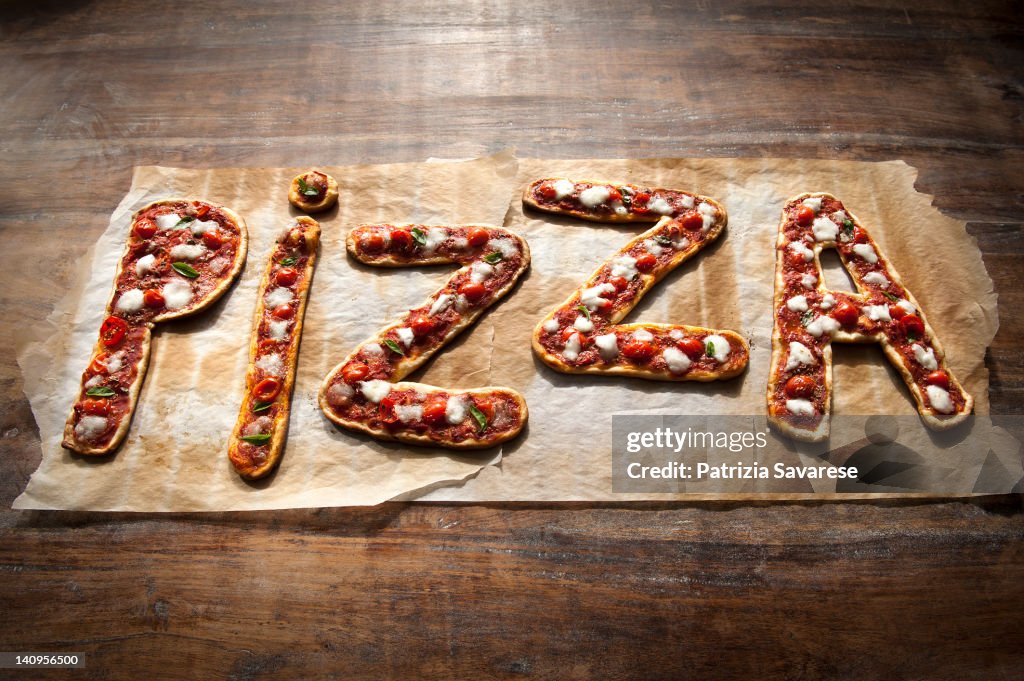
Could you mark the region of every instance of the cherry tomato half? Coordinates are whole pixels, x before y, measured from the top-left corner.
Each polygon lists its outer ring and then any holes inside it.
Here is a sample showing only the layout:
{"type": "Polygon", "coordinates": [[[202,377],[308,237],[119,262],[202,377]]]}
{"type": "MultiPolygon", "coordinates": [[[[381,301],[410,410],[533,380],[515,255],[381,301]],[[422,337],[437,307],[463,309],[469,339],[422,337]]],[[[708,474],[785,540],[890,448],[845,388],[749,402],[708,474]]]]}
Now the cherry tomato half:
{"type": "Polygon", "coordinates": [[[925,332],[923,320],[919,316],[912,314],[908,314],[899,320],[899,323],[904,332],[907,336],[914,335],[920,338],[925,332]]]}
{"type": "Polygon", "coordinates": [[[489,235],[486,229],[478,227],[472,227],[467,232],[467,241],[470,246],[476,247],[483,246],[489,239],[489,235]]]}
{"type": "Polygon", "coordinates": [[[165,299],[161,292],[155,289],[147,289],[143,295],[143,301],[146,306],[151,308],[158,309],[165,306],[165,299]]]}
{"type": "Polygon", "coordinates": [[[624,344],[622,348],[622,354],[634,362],[644,362],[650,359],[654,353],[654,347],[650,342],[633,339],[624,344]]]}
{"type": "Polygon", "coordinates": [[[487,290],[485,286],[481,283],[467,282],[460,286],[458,291],[461,295],[465,296],[467,300],[474,303],[479,301],[486,296],[487,290]]]}
{"type": "Polygon", "coordinates": [[[124,338],[128,330],[128,324],[122,319],[114,316],[110,316],[101,324],[100,335],[103,344],[108,347],[112,347],[118,345],[124,338]]]}
{"type": "Polygon", "coordinates": [[[147,218],[141,218],[135,225],[133,229],[135,235],[141,239],[148,239],[153,237],[157,231],[157,227],[155,223],[147,218]]]}
{"type": "Polygon", "coordinates": [[[490,398],[476,396],[473,398],[476,408],[484,414],[489,424],[492,421],[495,415],[495,408],[493,402],[490,398]]]}
{"type": "Polygon", "coordinates": [[[423,420],[428,423],[434,425],[441,425],[446,421],[447,401],[445,397],[438,395],[430,396],[424,403],[423,410],[423,420]]]}
{"type": "Polygon", "coordinates": [[[203,233],[202,239],[206,247],[211,250],[217,250],[227,241],[216,229],[203,233]]]}
{"type": "Polygon", "coordinates": [[[888,309],[891,318],[898,321],[908,314],[906,310],[898,305],[890,305],[888,309]]]}
{"type": "Polygon", "coordinates": [[[102,416],[107,416],[110,412],[110,404],[108,400],[104,399],[85,398],[81,403],[81,409],[83,413],[91,415],[102,416]]]}
{"type": "Polygon", "coordinates": [[[930,373],[926,378],[926,383],[949,390],[950,386],[950,380],[948,374],[944,371],[938,370],[930,373]]]}
{"type": "Polygon", "coordinates": [[[298,278],[298,273],[294,268],[288,267],[283,267],[276,272],[275,279],[276,283],[280,286],[288,287],[294,284],[298,278]]]}
{"type": "Polygon", "coordinates": [[[844,301],[837,304],[832,313],[832,317],[844,327],[850,327],[856,324],[859,317],[859,312],[856,307],[844,301]]]}
{"type": "Polygon", "coordinates": [[[211,206],[207,204],[196,204],[195,209],[195,213],[197,218],[203,218],[210,212],[211,206]]]}
{"type": "Polygon", "coordinates": [[[273,308],[270,315],[277,319],[289,319],[293,317],[295,313],[294,307],[290,304],[286,303],[273,308]]]}
{"type": "Polygon", "coordinates": [[[410,230],[406,229],[396,229],[391,232],[391,244],[393,249],[399,252],[407,252],[412,250],[414,241],[410,230]]]}
{"type": "Polygon", "coordinates": [[[691,211],[684,216],[680,221],[680,223],[686,230],[695,231],[703,228],[703,218],[697,211],[691,211]]]}
{"type": "Polygon", "coordinates": [[[636,268],[640,271],[645,273],[651,271],[657,264],[657,258],[653,255],[649,253],[645,253],[636,258],[636,268]]]}
{"type": "Polygon", "coordinates": [[[378,253],[384,250],[385,246],[385,241],[383,235],[376,233],[370,233],[362,238],[360,242],[364,251],[368,253],[378,253]]]}
{"type": "Polygon", "coordinates": [[[785,385],[785,392],[789,397],[800,398],[805,398],[812,395],[816,386],[814,379],[806,375],[798,375],[790,378],[785,385]]]}
{"type": "Polygon", "coordinates": [[[810,225],[814,218],[815,214],[814,210],[807,206],[801,205],[797,211],[796,216],[796,220],[799,225],[804,226],[810,225]]]}
{"type": "Polygon", "coordinates": [[[614,287],[617,292],[621,292],[627,288],[629,281],[624,277],[619,276],[613,277],[608,282],[614,287]]]}
{"type": "Polygon", "coordinates": [[[365,379],[369,373],[369,369],[367,365],[360,362],[351,362],[342,368],[342,374],[345,382],[351,384],[365,379]]]}
{"type": "Polygon", "coordinates": [[[547,200],[554,200],[558,193],[550,183],[546,183],[539,186],[537,190],[538,195],[547,200]]]}
{"type": "Polygon", "coordinates": [[[256,399],[260,401],[267,402],[274,400],[282,388],[282,384],[280,380],[274,377],[267,377],[257,383],[253,390],[253,394],[256,399]]]}
{"type": "Polygon", "coordinates": [[[676,346],[687,355],[692,360],[696,360],[704,353],[705,347],[704,343],[697,339],[692,337],[690,337],[679,340],[676,346]]]}
{"type": "Polygon", "coordinates": [[[426,316],[419,316],[414,318],[410,324],[411,329],[416,337],[422,337],[431,333],[434,329],[436,325],[434,320],[426,316]]]}

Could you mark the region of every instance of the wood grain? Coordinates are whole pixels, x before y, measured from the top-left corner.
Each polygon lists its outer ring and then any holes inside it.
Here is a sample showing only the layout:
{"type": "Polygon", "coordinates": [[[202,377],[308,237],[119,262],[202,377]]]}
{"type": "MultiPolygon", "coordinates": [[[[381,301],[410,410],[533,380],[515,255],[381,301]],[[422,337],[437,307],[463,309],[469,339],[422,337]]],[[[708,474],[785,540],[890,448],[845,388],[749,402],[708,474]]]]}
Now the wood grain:
{"type": "MultiPolygon", "coordinates": [[[[987,356],[994,413],[1024,414],[1022,275],[1024,24],[1014,2],[712,3],[489,3],[181,2],[155,6],[138,0],[0,3],[0,147],[1,343],[11,348],[19,331],[46,317],[127,188],[133,165],[226,166],[375,163],[480,155],[509,147],[533,157],[774,156],[906,161],[920,170],[918,185],[945,213],[969,223],[1001,299],[1002,326],[987,356]]],[[[470,677],[585,678],[1012,678],[1024,665],[1021,497],[971,503],[574,505],[446,507],[420,504],[257,514],[155,516],[0,512],[0,649],[83,650],[90,656],[81,678],[160,678],[470,677]]],[[[38,435],[11,352],[0,358],[0,503],[8,507],[39,462],[38,435]]]]}

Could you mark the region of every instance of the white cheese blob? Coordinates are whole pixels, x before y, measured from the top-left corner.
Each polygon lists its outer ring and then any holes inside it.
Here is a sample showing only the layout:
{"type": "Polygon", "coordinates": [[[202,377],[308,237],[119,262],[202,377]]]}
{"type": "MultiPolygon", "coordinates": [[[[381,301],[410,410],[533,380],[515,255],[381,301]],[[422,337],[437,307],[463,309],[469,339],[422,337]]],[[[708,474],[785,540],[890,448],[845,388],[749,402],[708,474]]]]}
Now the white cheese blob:
{"type": "Polygon", "coordinates": [[[617,216],[618,215],[623,216],[628,214],[628,210],[626,209],[624,205],[619,202],[615,202],[613,205],[613,209],[617,216]]]}
{"type": "Polygon", "coordinates": [[[836,224],[841,225],[848,219],[848,217],[844,210],[838,210],[833,213],[831,218],[836,224]]]}
{"type": "Polygon", "coordinates": [[[428,314],[432,316],[448,308],[452,300],[453,296],[450,294],[441,294],[433,303],[428,314]]]}
{"type": "Polygon", "coordinates": [[[594,337],[594,342],[599,351],[600,356],[606,361],[613,361],[618,355],[617,337],[614,332],[594,337]]]}
{"type": "Polygon", "coordinates": [[[379,343],[368,343],[363,346],[363,350],[367,355],[372,356],[381,356],[385,353],[382,347],[379,343]]]}
{"type": "Polygon", "coordinates": [[[373,403],[378,403],[390,393],[392,386],[388,381],[374,379],[376,380],[363,381],[359,382],[360,391],[366,399],[373,403]]]}
{"type": "Polygon", "coordinates": [[[543,325],[543,330],[549,333],[553,333],[558,331],[560,327],[559,323],[556,319],[552,318],[545,321],[543,325]]]}
{"type": "Polygon", "coordinates": [[[589,208],[593,208],[605,202],[610,197],[610,192],[606,187],[600,186],[594,186],[582,191],[579,196],[580,203],[589,208]]]}
{"type": "Polygon", "coordinates": [[[172,247],[170,254],[170,258],[175,261],[184,260],[194,260],[200,257],[208,251],[202,244],[179,244],[172,247]]]}
{"type": "Polygon", "coordinates": [[[276,353],[271,353],[260,357],[255,363],[255,366],[269,375],[279,377],[284,375],[284,363],[281,356],[276,353]]]}
{"type": "Polygon", "coordinates": [[[268,323],[268,334],[271,339],[276,340],[283,340],[287,338],[288,332],[289,321],[285,320],[275,320],[268,323]]]}
{"type": "Polygon", "coordinates": [[[410,347],[414,339],[414,333],[411,328],[405,327],[401,327],[395,330],[400,341],[406,348],[410,347]]]}
{"type": "Polygon", "coordinates": [[[581,293],[580,300],[582,304],[592,311],[596,310],[603,306],[608,302],[602,295],[614,292],[615,288],[609,283],[604,283],[596,286],[584,289],[581,293]]]}
{"type": "Polygon", "coordinates": [[[632,339],[643,342],[649,342],[654,340],[654,335],[645,329],[639,329],[632,334],[632,339]]]}
{"type": "Polygon", "coordinates": [[[801,256],[805,261],[809,261],[813,259],[814,255],[813,251],[807,247],[805,243],[801,241],[793,241],[787,246],[791,251],[801,256]]]}
{"type": "Polygon", "coordinates": [[[870,244],[855,244],[852,249],[856,255],[871,264],[875,264],[878,262],[878,258],[873,248],[870,244]]]}
{"type": "Polygon", "coordinates": [[[626,255],[613,258],[611,265],[611,277],[622,277],[630,281],[638,275],[638,271],[635,266],[636,264],[636,258],[626,255]]]}
{"type": "Polygon", "coordinates": [[[834,297],[831,293],[827,293],[823,295],[823,296],[819,304],[819,307],[824,310],[828,310],[835,306],[836,301],[834,297]]]}
{"type": "Polygon", "coordinates": [[[863,313],[872,321],[892,321],[889,312],[889,307],[886,305],[876,305],[874,306],[864,306],[862,309],[863,313]]]}
{"type": "Polygon", "coordinates": [[[680,237],[671,241],[672,247],[676,250],[683,250],[689,247],[691,242],[688,238],[684,236],[680,236],[680,237]]]}
{"type": "Polygon", "coordinates": [[[934,371],[939,367],[932,348],[928,348],[926,349],[917,343],[911,345],[911,349],[917,362],[926,369],[934,371]]]}
{"type": "Polygon", "coordinates": [[[124,365],[123,361],[125,353],[122,351],[113,354],[107,358],[105,363],[108,374],[113,374],[120,370],[124,365]]]}
{"type": "Polygon", "coordinates": [[[662,196],[655,195],[648,201],[647,208],[651,211],[663,215],[670,215],[673,211],[671,206],[662,196]]]}
{"type": "Polygon", "coordinates": [[[880,272],[873,271],[863,276],[863,282],[885,288],[889,286],[890,282],[886,276],[880,272]]]}
{"type": "Polygon", "coordinates": [[[494,267],[487,263],[482,261],[477,261],[471,266],[470,273],[470,280],[474,283],[482,283],[487,278],[494,274],[494,267]]]}
{"type": "Polygon", "coordinates": [[[468,240],[463,237],[452,237],[452,248],[456,250],[465,250],[468,246],[468,240]]]}
{"type": "Polygon", "coordinates": [[[789,371],[802,365],[813,365],[816,361],[812,352],[803,344],[799,342],[794,341],[789,343],[789,356],[785,367],[785,371],[789,371]]]}
{"type": "Polygon", "coordinates": [[[838,233],[838,226],[827,217],[819,217],[814,219],[812,226],[812,232],[816,241],[821,242],[825,242],[834,241],[838,233]]]}
{"type": "Polygon", "coordinates": [[[661,254],[663,250],[662,246],[654,239],[647,239],[643,241],[644,248],[651,254],[656,256],[661,254]]]}
{"type": "Polygon", "coordinates": [[[928,399],[931,406],[935,411],[946,414],[950,413],[954,411],[954,406],[947,391],[940,387],[933,385],[928,385],[926,388],[928,399]]]}
{"type": "Polygon", "coordinates": [[[581,342],[579,333],[573,333],[567,341],[563,350],[563,356],[569,361],[575,361],[578,357],[579,353],[581,350],[581,342]]]}
{"type": "Polygon", "coordinates": [[[449,424],[454,425],[461,423],[465,420],[467,408],[466,397],[459,395],[449,397],[447,404],[445,414],[446,419],[449,424]]]}
{"type": "Polygon", "coordinates": [[[588,319],[584,316],[578,316],[574,323],[574,328],[583,333],[591,333],[594,329],[594,325],[591,320],[588,319]]]}
{"type": "Polygon", "coordinates": [[[78,424],[75,426],[74,431],[77,438],[87,441],[94,441],[105,432],[108,426],[108,421],[105,417],[97,416],[87,415],[82,417],[78,424]]]}
{"type": "Polygon", "coordinates": [[[143,294],[141,290],[136,289],[132,289],[123,293],[120,297],[115,307],[116,310],[126,312],[135,312],[141,309],[143,305],[143,294]]]}
{"type": "Polygon", "coordinates": [[[824,333],[832,334],[839,330],[840,324],[833,318],[829,316],[819,316],[806,326],[807,330],[813,337],[819,337],[824,333]]]}
{"type": "Polygon", "coordinates": [[[447,229],[436,227],[434,228],[424,228],[423,231],[426,242],[423,247],[424,251],[429,254],[435,251],[448,237],[447,229]]]}
{"type": "Polygon", "coordinates": [[[464,312],[470,308],[470,304],[467,298],[461,294],[457,294],[455,301],[455,307],[458,312],[464,312]]]}
{"type": "Polygon", "coordinates": [[[555,199],[560,200],[574,193],[575,189],[574,183],[566,179],[559,179],[551,185],[556,192],[555,199]]]}
{"type": "Polygon", "coordinates": [[[789,310],[796,312],[804,312],[809,309],[806,297],[803,295],[796,295],[787,300],[786,305],[789,310]]]}
{"type": "Polygon", "coordinates": [[[693,197],[689,195],[681,194],[677,194],[676,197],[677,201],[681,206],[682,208],[687,209],[693,208],[695,202],[693,197]]]}
{"type": "Polygon", "coordinates": [[[190,226],[193,236],[201,236],[206,233],[217,230],[219,226],[217,222],[212,220],[206,221],[197,219],[190,223],[190,226]]]}
{"type": "Polygon", "coordinates": [[[785,405],[787,410],[794,415],[800,415],[813,416],[815,412],[814,406],[810,401],[801,399],[787,399],[785,405]]]}
{"type": "Polygon", "coordinates": [[[731,347],[727,339],[717,334],[705,337],[705,347],[706,351],[710,350],[713,344],[713,352],[707,353],[719,363],[724,363],[731,351],[731,347]]]}
{"type": "Polygon", "coordinates": [[[820,212],[822,203],[822,197],[812,197],[803,200],[802,205],[807,207],[816,213],[820,212]]]}
{"type": "Polygon", "coordinates": [[[193,300],[193,293],[191,284],[183,280],[177,279],[166,284],[163,289],[163,294],[165,301],[165,306],[172,311],[186,307],[193,300]]]}
{"type": "Polygon", "coordinates": [[[155,269],[155,255],[149,254],[140,258],[136,263],[136,272],[138,277],[141,278],[155,269]]]}
{"type": "Polygon", "coordinates": [[[702,216],[703,220],[702,231],[707,232],[714,222],[717,211],[711,204],[705,203],[701,203],[697,209],[702,216]]]}
{"type": "Polygon", "coordinates": [[[154,219],[159,230],[169,230],[175,228],[181,220],[181,216],[175,213],[169,213],[157,217],[154,219]]]}
{"type": "Polygon", "coordinates": [[[273,424],[273,420],[267,416],[261,416],[245,426],[242,431],[243,436],[249,436],[261,434],[267,434],[271,431],[273,424]]]}
{"type": "Polygon", "coordinates": [[[102,381],[102,377],[101,375],[94,376],[84,383],[84,387],[88,389],[88,388],[92,388],[98,386],[102,381]]]}
{"type": "Polygon", "coordinates": [[[520,249],[518,244],[512,240],[507,238],[501,238],[499,239],[491,239],[489,242],[489,247],[502,254],[503,258],[508,259],[513,257],[519,253],[520,249]]]}
{"type": "MultiPolygon", "coordinates": [[[[804,274],[801,279],[801,283],[803,287],[810,289],[816,288],[817,282],[817,277],[812,274],[804,274]]],[[[813,258],[813,252],[812,255],[813,258]]]]}
{"type": "Polygon", "coordinates": [[[911,303],[908,300],[902,299],[895,304],[902,309],[908,314],[916,314],[916,307],[911,303]]]}
{"type": "Polygon", "coordinates": [[[422,419],[423,409],[422,405],[395,405],[395,413],[398,419],[403,423],[408,423],[422,419]]]}
{"type": "Polygon", "coordinates": [[[284,287],[279,287],[270,291],[265,298],[266,307],[272,309],[289,303],[293,300],[294,296],[293,292],[289,289],[284,287]]]}
{"type": "Polygon", "coordinates": [[[678,348],[670,346],[664,350],[663,355],[668,368],[671,373],[679,374],[684,372],[690,368],[691,364],[690,358],[678,348]]]}
{"type": "Polygon", "coordinates": [[[348,383],[340,382],[332,385],[328,392],[328,397],[329,401],[335,404],[347,404],[354,394],[354,390],[348,383]]]}

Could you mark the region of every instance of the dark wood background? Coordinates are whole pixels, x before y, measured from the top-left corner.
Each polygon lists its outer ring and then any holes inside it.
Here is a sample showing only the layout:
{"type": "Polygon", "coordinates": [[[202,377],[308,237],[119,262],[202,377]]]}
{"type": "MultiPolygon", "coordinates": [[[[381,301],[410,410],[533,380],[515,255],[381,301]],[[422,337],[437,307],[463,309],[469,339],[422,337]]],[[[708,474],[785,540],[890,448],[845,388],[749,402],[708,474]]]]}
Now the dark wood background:
{"type": "MultiPolygon", "coordinates": [[[[69,0],[44,3],[0,2],[0,300],[2,304],[0,383],[0,506],[8,507],[39,462],[38,434],[12,353],[14,331],[43,319],[65,290],[76,261],[98,237],[140,163],[199,167],[371,163],[479,155],[509,147],[536,157],[771,156],[906,161],[920,169],[918,188],[975,234],[1000,297],[1001,329],[987,356],[994,413],[1024,414],[1022,287],[1024,33],[1019,2],[708,2],[322,2],[69,0]]],[[[0,650],[85,651],[89,664],[73,678],[593,678],[986,679],[1024,676],[1024,525],[1020,496],[949,502],[470,505],[387,504],[374,508],[190,515],[0,512],[0,650]]]]}

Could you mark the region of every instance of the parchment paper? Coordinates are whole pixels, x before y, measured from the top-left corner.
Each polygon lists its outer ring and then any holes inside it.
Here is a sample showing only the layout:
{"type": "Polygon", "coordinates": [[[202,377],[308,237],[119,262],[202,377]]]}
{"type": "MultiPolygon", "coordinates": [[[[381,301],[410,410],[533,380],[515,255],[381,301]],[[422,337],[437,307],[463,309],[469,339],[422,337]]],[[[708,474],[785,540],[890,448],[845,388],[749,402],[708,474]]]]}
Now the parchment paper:
{"type": "MultiPolygon", "coordinates": [[[[611,414],[762,414],[770,353],[775,230],[783,201],[802,191],[832,191],[865,223],[928,314],[961,381],[975,397],[977,414],[989,412],[984,354],[997,328],[996,298],[978,250],[962,223],[943,216],[913,187],[916,171],[902,162],[874,163],[764,159],[715,159],[518,161],[508,153],[476,161],[327,168],[341,184],[340,209],[321,217],[325,238],[307,313],[287,449],[278,473],[256,486],[240,480],[226,461],[225,446],[241,397],[255,288],[274,234],[292,214],[285,199],[286,184],[299,169],[137,169],[131,190],[112,217],[110,226],[82,265],[83,287],[60,304],[45,329],[35,329],[17,353],[43,440],[43,462],[14,507],[178,511],[374,504],[391,498],[471,501],[659,499],[675,495],[614,495],[611,490],[611,414]],[[332,427],[316,409],[315,394],[323,375],[357,343],[409,307],[418,304],[448,276],[449,268],[382,270],[361,266],[345,256],[344,237],[349,227],[371,221],[482,222],[505,225],[527,237],[534,261],[520,285],[412,379],[453,388],[503,384],[525,393],[531,418],[524,435],[497,450],[469,456],[382,443],[332,427]],[[729,226],[720,240],[664,280],[629,317],[629,321],[669,322],[735,329],[750,338],[749,372],[729,382],[676,384],[558,374],[533,358],[529,338],[536,321],[641,228],[598,225],[522,211],[519,192],[531,180],[545,176],[643,183],[695,191],[719,199],[729,211],[729,226]],[[198,196],[233,207],[247,219],[251,238],[248,266],[235,290],[200,319],[157,328],[151,367],[127,443],[115,457],[102,461],[72,457],[59,448],[59,434],[95,335],[132,211],[151,200],[176,195],[198,196]]],[[[906,390],[877,347],[836,345],[834,413],[916,414],[906,390]]],[[[839,270],[825,274],[830,287],[842,288],[839,270]]],[[[746,492],[772,492],[771,487],[751,486],[746,492]]],[[[831,491],[809,484],[807,492],[831,491]]]]}

